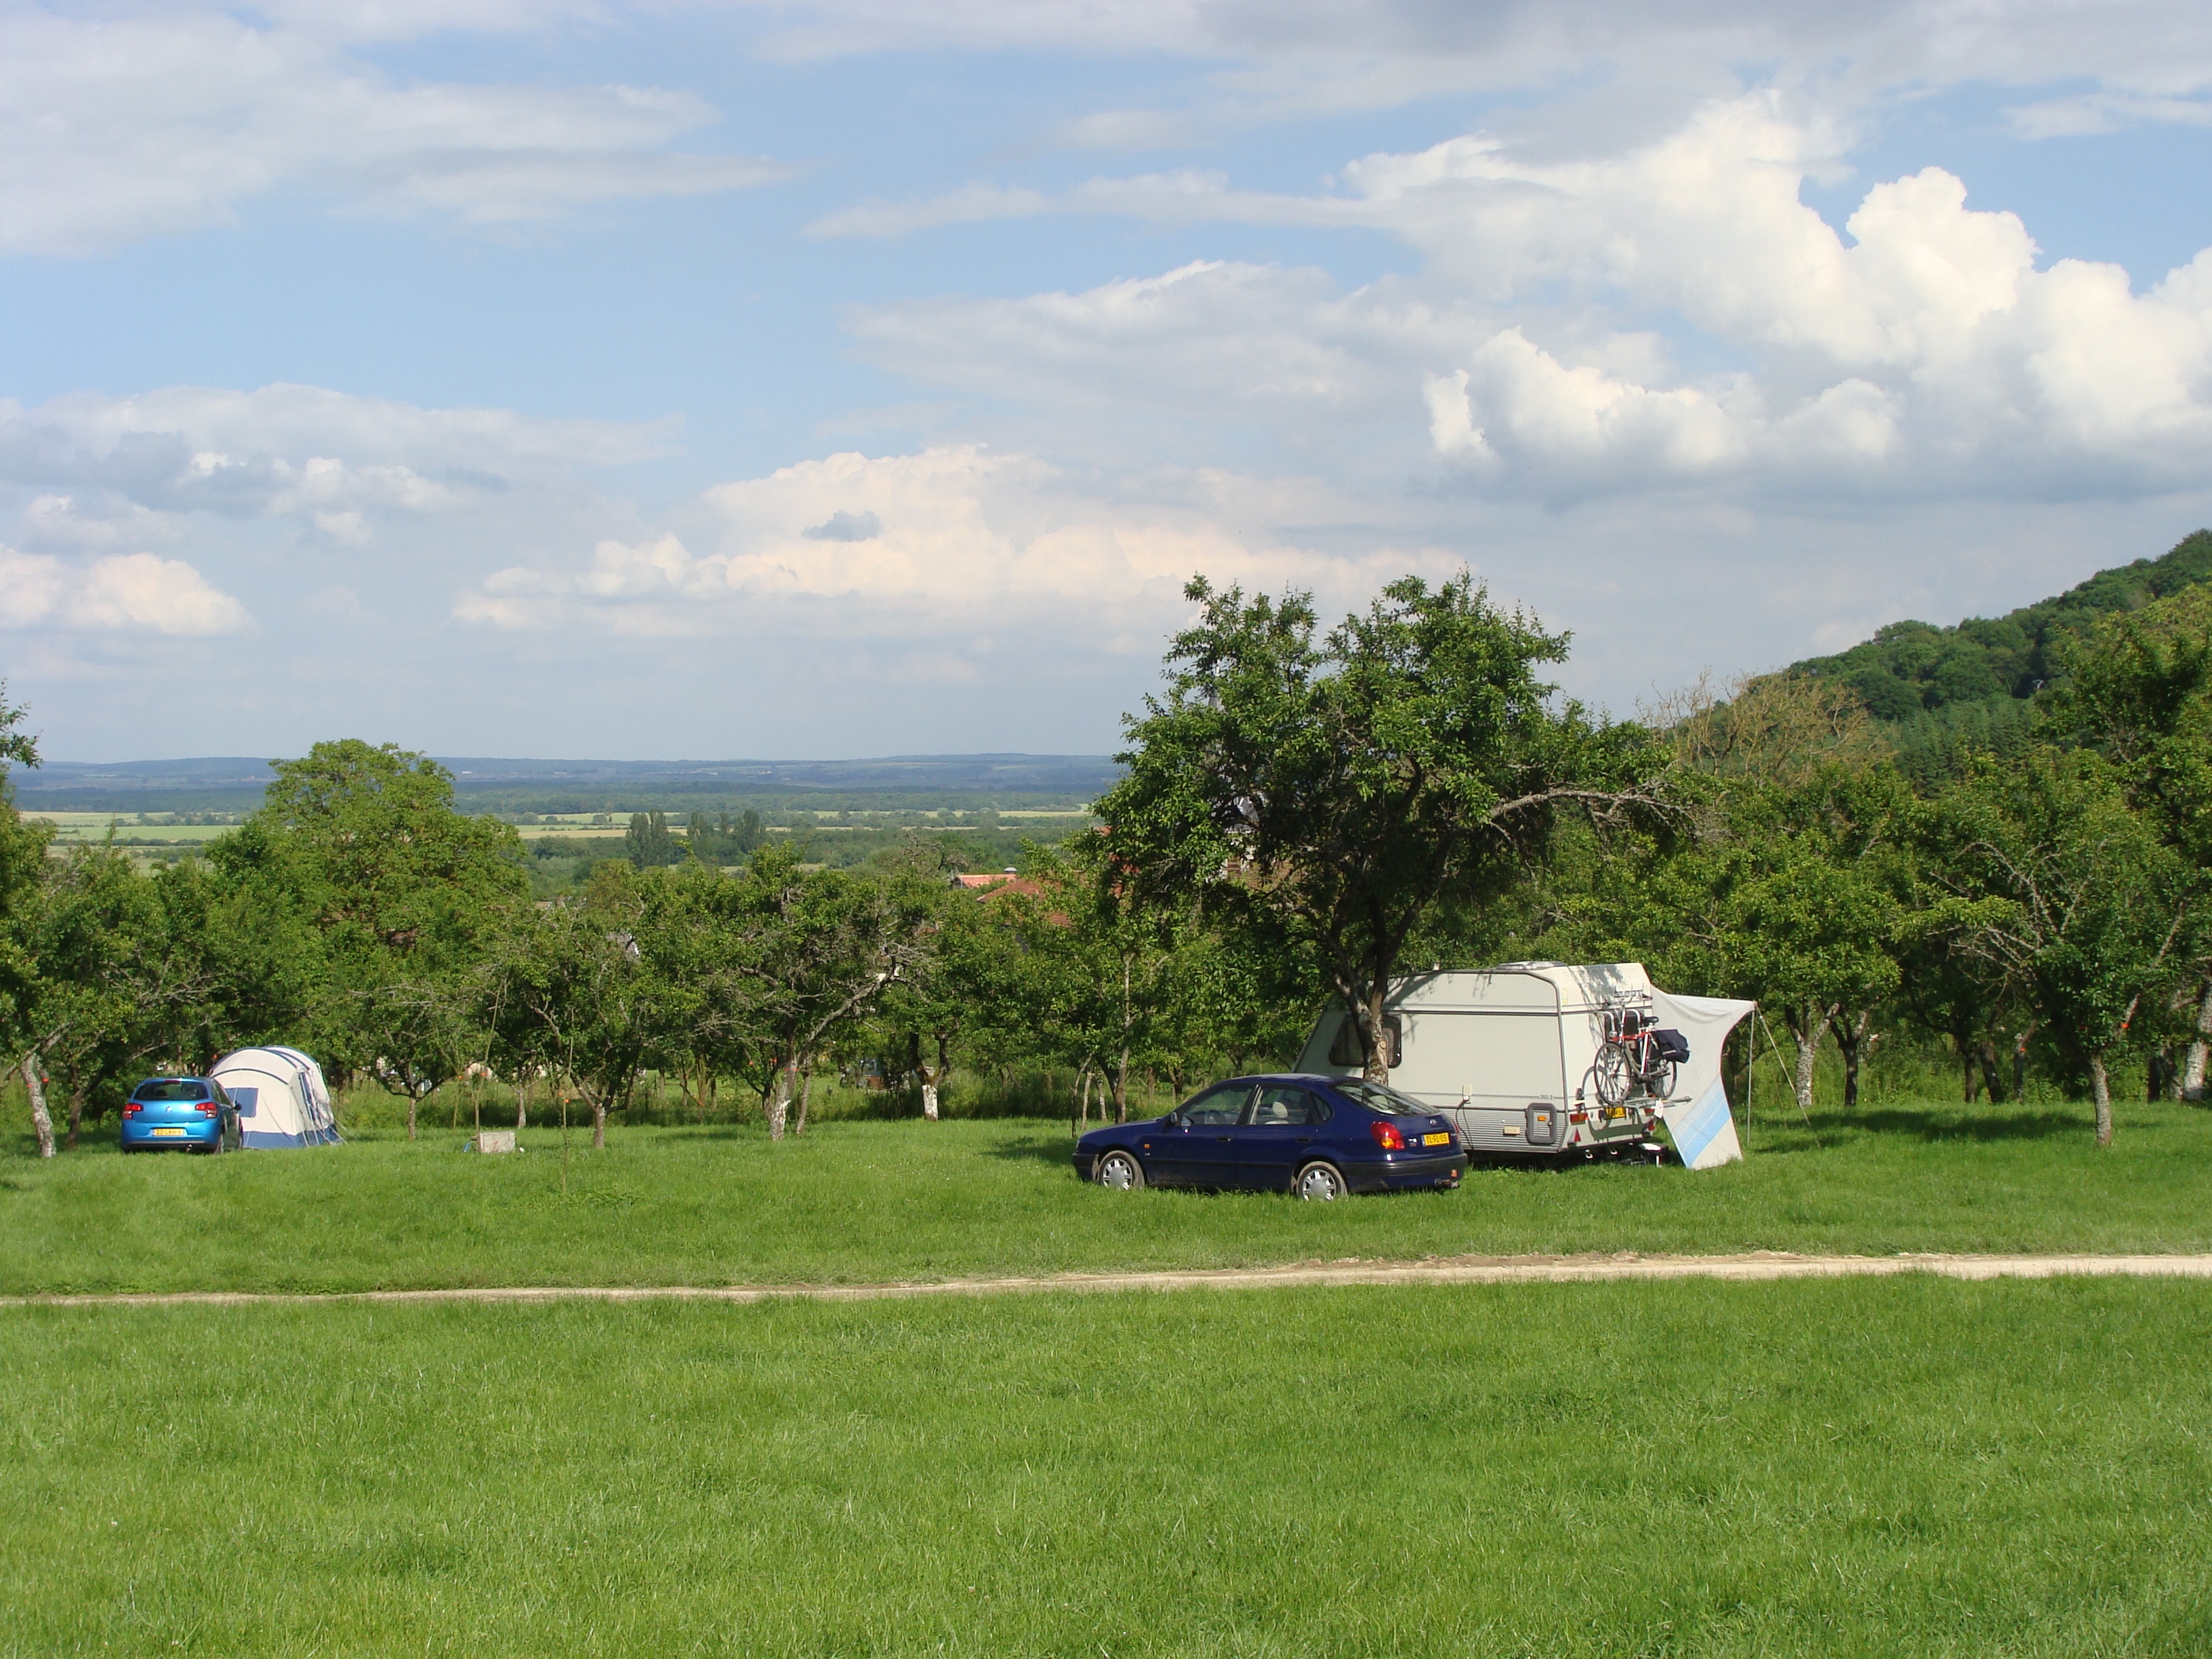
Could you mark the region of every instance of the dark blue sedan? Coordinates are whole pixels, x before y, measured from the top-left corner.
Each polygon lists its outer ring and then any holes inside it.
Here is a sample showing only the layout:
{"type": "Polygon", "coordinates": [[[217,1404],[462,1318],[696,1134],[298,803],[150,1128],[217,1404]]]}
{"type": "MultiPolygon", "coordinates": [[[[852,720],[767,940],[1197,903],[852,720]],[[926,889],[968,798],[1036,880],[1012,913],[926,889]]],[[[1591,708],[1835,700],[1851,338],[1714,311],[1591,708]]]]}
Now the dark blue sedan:
{"type": "Polygon", "coordinates": [[[1449,1121],[1388,1087],[1357,1079],[1291,1074],[1240,1078],[1210,1087],[1163,1117],[1094,1130],[1080,1138],[1073,1158],[1079,1177],[1125,1191],[1150,1184],[1291,1191],[1308,1200],[1334,1200],[1350,1192],[1456,1186],[1467,1166],[1466,1154],[1449,1121]]]}
{"type": "Polygon", "coordinates": [[[166,1148],[214,1154],[234,1148],[240,1144],[237,1110],[219,1083],[207,1078],[168,1076],[144,1079],[135,1088],[124,1108],[120,1133],[121,1149],[125,1152],[166,1148]]]}

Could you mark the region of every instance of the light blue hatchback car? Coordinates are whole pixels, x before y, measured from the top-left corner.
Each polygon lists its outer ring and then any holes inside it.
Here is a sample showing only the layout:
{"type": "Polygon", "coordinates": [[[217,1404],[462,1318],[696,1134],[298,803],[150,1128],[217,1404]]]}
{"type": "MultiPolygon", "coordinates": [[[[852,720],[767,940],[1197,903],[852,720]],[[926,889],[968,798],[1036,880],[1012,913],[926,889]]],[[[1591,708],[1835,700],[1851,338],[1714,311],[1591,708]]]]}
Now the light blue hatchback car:
{"type": "Polygon", "coordinates": [[[124,1152],[169,1149],[216,1154],[237,1148],[240,1143],[237,1109],[219,1084],[210,1079],[190,1077],[162,1077],[146,1079],[136,1087],[124,1107],[119,1142],[124,1152]]]}

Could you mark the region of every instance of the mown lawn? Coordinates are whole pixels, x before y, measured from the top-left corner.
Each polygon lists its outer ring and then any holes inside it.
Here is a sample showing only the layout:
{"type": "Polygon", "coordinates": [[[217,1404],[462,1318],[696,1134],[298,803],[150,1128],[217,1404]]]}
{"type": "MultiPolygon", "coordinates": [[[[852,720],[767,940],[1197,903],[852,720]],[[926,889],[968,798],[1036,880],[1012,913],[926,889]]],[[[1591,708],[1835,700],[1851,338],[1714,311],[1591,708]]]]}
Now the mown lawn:
{"type": "Polygon", "coordinates": [[[0,1158],[0,1292],[229,1288],[313,1290],[479,1285],[851,1281],[1483,1253],[1613,1251],[2198,1251],[2212,1249],[2212,1112],[2194,1106],[2123,1105],[2115,1148],[2097,1152],[2084,1108],[1886,1108],[1785,1130],[1760,1124],[1748,1162],[1705,1174],[1644,1167],[1478,1170],[1459,1193],[1402,1194],[1318,1206],[1262,1194],[1110,1194],[1073,1180],[1064,1126],[1026,1121],[829,1123],[777,1146],[757,1127],[617,1128],[602,1154],[576,1134],[564,1180],[558,1130],[530,1131],[521,1156],[474,1158],[445,1129],[412,1145],[384,1131],[339,1148],[206,1158],[118,1156],[105,1145],[40,1164],[21,1138],[0,1158]]]}
{"type": "Polygon", "coordinates": [[[917,1304],[0,1309],[0,1652],[1104,1655],[2072,1656],[2212,1652],[2212,1287],[2184,1283],[1907,1281],[1049,1295],[917,1304]]]}

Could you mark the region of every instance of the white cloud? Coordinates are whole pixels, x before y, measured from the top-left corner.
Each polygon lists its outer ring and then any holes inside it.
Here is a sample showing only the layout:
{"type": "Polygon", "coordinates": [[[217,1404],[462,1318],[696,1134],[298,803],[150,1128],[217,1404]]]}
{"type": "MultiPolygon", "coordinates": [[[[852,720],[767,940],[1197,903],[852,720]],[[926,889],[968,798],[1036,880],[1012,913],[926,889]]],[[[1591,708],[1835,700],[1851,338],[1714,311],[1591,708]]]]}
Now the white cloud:
{"type": "MultiPolygon", "coordinates": [[[[255,27],[222,11],[177,9],[88,18],[16,6],[0,12],[0,252],[79,254],[230,221],[246,200],[283,185],[303,186],[359,211],[442,213],[476,225],[502,226],[559,218],[597,201],[738,189],[787,177],[787,169],[759,159],[671,149],[719,118],[692,93],[617,85],[570,88],[445,83],[402,85],[347,53],[344,28],[255,27]]],[[[373,39],[441,27],[430,8],[354,8],[353,22],[373,39]]],[[[486,27],[507,15],[456,10],[442,27],[486,27]]]]}
{"type": "Polygon", "coordinates": [[[1127,0],[1114,5],[1056,0],[744,0],[771,22],[770,54],[800,57],[944,48],[1178,55],[1210,67],[1206,81],[1166,106],[1099,110],[1073,116],[1060,130],[1063,141],[1114,148],[1178,143],[1208,128],[1398,106],[1448,90],[1561,88],[1578,80],[1606,89],[1583,124],[1616,122],[1646,88],[1664,83],[1706,97],[1740,89],[1740,66],[1758,65],[1778,83],[1817,89],[1856,106],[1884,92],[1975,82],[2019,87],[2092,80],[2103,89],[2154,100],[2107,111],[2122,119],[2159,118],[2156,102],[2212,88],[2212,21],[2193,0],[1867,0],[1848,7],[1812,0],[1677,0],[1638,5],[1619,0],[1496,0],[1480,5],[1399,0],[1127,0]]]}
{"type": "Polygon", "coordinates": [[[101,498],[111,518],[124,501],[160,512],[308,516],[339,539],[360,539],[365,512],[437,515],[482,506],[526,480],[551,489],[579,468],[619,465],[672,453],[678,432],[676,422],[631,423],[532,419],[506,410],[429,409],[301,386],[277,385],[249,391],[177,386],[126,398],[76,393],[31,408],[0,398],[0,480],[70,495],[81,518],[101,498]]]}
{"type": "Polygon", "coordinates": [[[27,554],[0,545],[0,624],[16,630],[55,629],[76,632],[149,632],[170,636],[233,635],[252,630],[253,622],[240,601],[212,586],[191,564],[143,552],[104,556],[80,568],[46,555],[27,554]]]}
{"type": "Polygon", "coordinates": [[[1358,558],[1333,557],[1291,544],[1273,529],[1266,514],[1292,499],[1310,508],[1314,492],[1207,473],[1164,481],[1140,499],[1109,497],[1043,460],[963,446],[886,457],[841,453],[713,488],[671,528],[641,540],[602,539],[582,567],[511,566],[456,597],[457,617],[505,630],[589,625],[626,634],[677,635],[788,629],[878,635],[1083,616],[1088,629],[1171,616],[1182,585],[1195,573],[1268,588],[1291,584],[1346,593],[1413,565],[1441,570],[1456,561],[1404,544],[1358,558]],[[811,534],[842,521],[868,534],[811,534]]]}
{"type": "Polygon", "coordinates": [[[943,299],[866,308],[849,314],[848,328],[870,361],[897,373],[1060,417],[1060,444],[1099,459],[1118,450],[1188,455],[1190,433],[1243,425],[1267,430],[1293,451],[1326,447],[1341,463],[1378,444],[1395,455],[1382,463],[1402,472],[1407,441],[1419,444],[1419,390],[1423,374],[1473,349],[1492,329],[1490,314],[1397,281],[1383,281],[1346,295],[1324,270],[1199,260],[1154,277],[1119,280],[1085,290],[991,300],[943,299]]]}
{"type": "Polygon", "coordinates": [[[1845,140],[1832,125],[1787,118],[1776,95],[1714,102],[1659,142],[1595,160],[1537,161],[1484,134],[1347,165],[1339,191],[1310,197],[1250,194],[1193,175],[1085,186],[1060,206],[1119,204],[1149,216],[1364,225],[1397,234],[1424,257],[1420,271],[1344,293],[1322,273],[1206,261],[1075,294],[912,303],[856,312],[851,328],[872,359],[899,372],[1024,406],[1097,410],[1121,441],[1183,444],[1187,422],[1242,421],[1267,427],[1283,447],[1370,443],[1389,453],[1425,411],[1433,453],[1470,469],[1486,489],[1562,501],[1621,491],[1710,484],[1896,495],[2153,492],[2195,485],[2212,453],[2212,250],[2139,295],[2119,267],[2063,259],[2043,270],[2029,229],[2013,214],[1971,210],[1963,181],[1936,167],[1872,186],[1840,234],[1802,199],[1805,180],[1838,164],[1845,140]],[[1686,374],[1673,361],[1686,356],[1723,367],[1686,374]]]}

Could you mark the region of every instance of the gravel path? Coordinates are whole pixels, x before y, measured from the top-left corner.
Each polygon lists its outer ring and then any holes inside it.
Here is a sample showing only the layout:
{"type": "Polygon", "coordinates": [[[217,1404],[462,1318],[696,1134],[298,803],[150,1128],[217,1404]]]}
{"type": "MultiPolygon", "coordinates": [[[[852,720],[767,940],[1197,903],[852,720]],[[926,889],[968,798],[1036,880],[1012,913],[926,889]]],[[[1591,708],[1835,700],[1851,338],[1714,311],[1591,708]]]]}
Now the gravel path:
{"type": "Polygon", "coordinates": [[[1764,1252],[1733,1256],[1607,1255],[1437,1258],[1413,1262],[1348,1260],[1265,1268],[1148,1271],[897,1283],[706,1286],[512,1286],[307,1293],[205,1291],[0,1297],[0,1306],[222,1306],[309,1303],[495,1303],[687,1301],[748,1304],[781,1300],[857,1301],[1031,1292],[1170,1291],[1315,1286],[1558,1283],[1699,1279],[1747,1281],[1926,1274],[1972,1280],[2068,1276],[2212,1278],[2212,1255],[1980,1255],[1918,1254],[1882,1257],[1815,1256],[1764,1252]]]}

